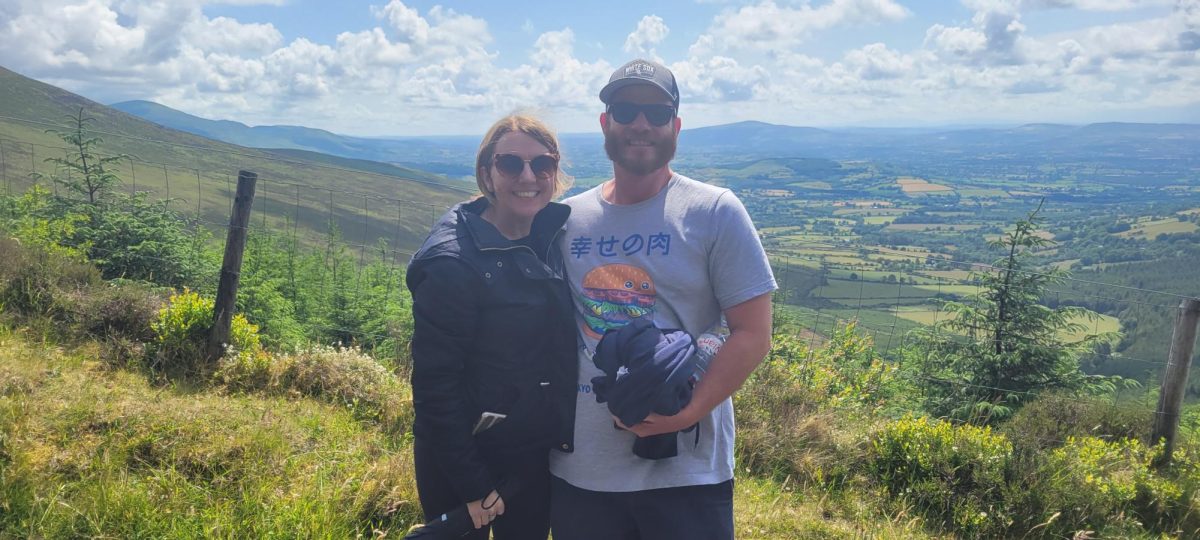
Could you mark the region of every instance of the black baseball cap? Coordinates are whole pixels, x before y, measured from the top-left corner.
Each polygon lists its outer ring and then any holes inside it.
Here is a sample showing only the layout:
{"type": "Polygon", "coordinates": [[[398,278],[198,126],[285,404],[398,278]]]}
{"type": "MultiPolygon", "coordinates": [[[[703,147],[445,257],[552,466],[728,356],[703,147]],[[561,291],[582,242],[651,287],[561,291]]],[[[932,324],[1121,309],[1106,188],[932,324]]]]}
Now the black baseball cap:
{"type": "Polygon", "coordinates": [[[648,84],[656,86],[663,91],[672,99],[674,106],[678,109],[680,98],[678,87],[673,73],[663,65],[655,61],[642,59],[635,59],[625,64],[612,73],[607,84],[601,89],[599,96],[602,102],[609,104],[612,96],[616,91],[627,86],[638,84],[648,84]]]}

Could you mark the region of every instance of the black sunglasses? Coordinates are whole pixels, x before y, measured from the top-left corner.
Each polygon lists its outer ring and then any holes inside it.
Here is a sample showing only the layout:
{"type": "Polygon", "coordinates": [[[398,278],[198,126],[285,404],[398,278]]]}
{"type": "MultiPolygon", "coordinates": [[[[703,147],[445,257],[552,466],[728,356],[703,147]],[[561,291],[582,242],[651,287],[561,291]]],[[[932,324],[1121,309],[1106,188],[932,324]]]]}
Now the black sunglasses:
{"type": "Polygon", "coordinates": [[[507,177],[514,178],[521,175],[527,163],[531,171],[536,177],[545,178],[552,176],[557,172],[559,160],[557,156],[550,154],[543,154],[527,160],[515,154],[503,153],[498,153],[493,156],[493,163],[498,171],[507,177]]]}
{"type": "Polygon", "coordinates": [[[669,105],[659,104],[650,104],[640,105],[631,103],[619,102],[608,105],[608,113],[613,120],[622,124],[629,124],[635,121],[639,113],[643,114],[650,124],[656,126],[663,126],[669,123],[676,113],[675,108],[669,105]]]}

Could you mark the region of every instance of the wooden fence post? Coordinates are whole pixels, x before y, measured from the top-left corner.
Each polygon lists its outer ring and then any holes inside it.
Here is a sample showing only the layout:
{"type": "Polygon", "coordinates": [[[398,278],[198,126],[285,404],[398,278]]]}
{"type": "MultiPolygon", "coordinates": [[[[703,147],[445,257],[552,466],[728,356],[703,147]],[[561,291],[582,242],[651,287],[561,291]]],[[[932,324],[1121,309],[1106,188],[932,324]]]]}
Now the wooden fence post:
{"type": "Polygon", "coordinates": [[[1200,321],[1200,299],[1184,299],[1179,308],[1180,312],[1175,325],[1168,361],[1161,387],[1160,398],[1157,408],[1152,441],[1156,443],[1160,440],[1165,440],[1164,452],[1156,464],[1161,466],[1169,463],[1172,457],[1176,435],[1198,328],[1200,321]]]}
{"type": "Polygon", "coordinates": [[[213,326],[210,333],[206,356],[209,363],[214,363],[221,357],[229,340],[241,268],[257,178],[257,174],[249,171],[239,171],[234,204],[232,210],[214,310],[213,326]]]}

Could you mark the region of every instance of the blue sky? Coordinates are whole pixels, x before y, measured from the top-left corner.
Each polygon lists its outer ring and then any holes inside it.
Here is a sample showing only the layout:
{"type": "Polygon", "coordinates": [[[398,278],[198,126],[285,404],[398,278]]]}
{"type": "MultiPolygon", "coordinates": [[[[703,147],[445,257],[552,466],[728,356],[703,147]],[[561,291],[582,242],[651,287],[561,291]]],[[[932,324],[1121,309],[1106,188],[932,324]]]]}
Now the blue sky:
{"type": "Polygon", "coordinates": [[[811,126],[919,126],[1045,122],[1082,123],[1106,121],[1200,122],[1200,0],[760,0],[741,2],[718,0],[563,2],[450,2],[395,0],[325,2],[314,0],[0,0],[0,65],[106,103],[132,99],[148,99],[200,116],[263,124],[305,125],[353,135],[479,134],[497,117],[516,108],[533,108],[565,132],[595,131],[599,88],[616,66],[637,55],[660,59],[675,71],[682,85],[685,128],[747,120],[811,126]]]}

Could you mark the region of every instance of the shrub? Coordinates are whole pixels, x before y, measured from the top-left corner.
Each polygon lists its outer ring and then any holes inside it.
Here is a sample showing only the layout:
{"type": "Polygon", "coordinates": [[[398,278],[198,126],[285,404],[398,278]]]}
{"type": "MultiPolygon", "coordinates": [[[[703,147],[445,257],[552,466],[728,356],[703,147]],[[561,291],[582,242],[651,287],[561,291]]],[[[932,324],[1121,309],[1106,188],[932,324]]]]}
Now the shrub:
{"type": "Polygon", "coordinates": [[[69,255],[40,248],[23,246],[19,241],[9,238],[0,238],[0,260],[5,261],[0,273],[0,308],[23,317],[43,317],[62,321],[72,309],[72,303],[65,296],[99,282],[99,274],[95,268],[69,255]]]}
{"type": "Polygon", "coordinates": [[[73,321],[81,334],[104,339],[122,339],[134,342],[151,342],[156,336],[152,326],[165,301],[162,295],[152,287],[134,282],[116,281],[94,286],[78,296],[73,321]]]}
{"type": "Polygon", "coordinates": [[[902,497],[930,519],[967,537],[1000,537],[1010,521],[1004,506],[1005,473],[1012,447],[1009,441],[989,428],[966,425],[956,426],[944,421],[907,417],[891,423],[875,435],[871,443],[870,473],[894,496],[902,497]]]}
{"type": "Polygon", "coordinates": [[[1064,537],[1080,530],[1094,530],[1107,537],[1129,537],[1151,531],[1175,535],[1192,536],[1200,529],[1200,503],[1196,499],[1198,483],[1197,463],[1192,455],[1180,452],[1172,467],[1158,471],[1151,465],[1160,454],[1162,447],[1149,447],[1134,438],[1108,441],[1093,437],[1070,437],[1063,446],[1050,450],[1036,466],[1015,477],[1009,492],[1010,505],[1017,520],[1014,530],[1037,530],[1041,536],[1064,537]]]}
{"type": "Polygon", "coordinates": [[[282,356],[272,360],[265,355],[237,355],[222,360],[220,369],[216,373],[217,380],[233,390],[260,391],[285,395],[314,397],[331,403],[346,406],[359,418],[381,423],[390,432],[396,433],[406,430],[411,423],[412,415],[411,398],[407,387],[393,373],[359,349],[348,347],[311,346],[295,353],[282,356]]]}
{"type": "Polygon", "coordinates": [[[304,331],[295,318],[295,306],[280,291],[279,279],[262,280],[253,276],[239,287],[238,309],[260,329],[260,334],[266,345],[275,350],[282,348],[292,349],[304,341],[304,331]]]}
{"type": "MultiPolygon", "coordinates": [[[[213,317],[214,301],[186,289],[181,293],[172,295],[151,326],[155,336],[149,351],[150,368],[160,370],[172,375],[189,376],[207,375],[215,366],[207,366],[205,356],[208,335],[213,317]]],[[[250,359],[258,356],[262,351],[256,328],[238,313],[232,321],[228,356],[250,359]]]]}
{"type": "Polygon", "coordinates": [[[801,338],[784,335],[774,337],[769,355],[735,396],[739,430],[737,442],[740,464],[760,474],[829,486],[840,485],[852,474],[861,454],[860,424],[869,423],[894,382],[894,373],[890,365],[883,363],[875,353],[868,337],[857,335],[853,324],[838,329],[822,349],[811,350],[801,338]]]}
{"type": "Polygon", "coordinates": [[[19,197],[5,198],[4,203],[6,214],[0,222],[0,228],[8,233],[21,245],[65,256],[73,260],[84,260],[88,246],[77,244],[67,245],[64,241],[75,236],[80,225],[87,221],[87,216],[73,211],[69,208],[70,204],[54,197],[45,188],[35,185],[19,197]]]}
{"type": "Polygon", "coordinates": [[[1095,437],[1107,440],[1140,439],[1146,442],[1152,422],[1152,408],[1146,404],[1130,400],[1116,402],[1110,399],[1095,397],[1079,397],[1064,393],[1053,393],[1039,398],[1022,409],[1000,428],[1018,451],[1039,452],[1060,445],[1070,437],[1095,437]]]}
{"type": "Polygon", "coordinates": [[[204,276],[216,276],[215,268],[204,268],[208,262],[200,257],[200,248],[210,235],[204,229],[198,229],[189,235],[185,221],[169,208],[169,201],[149,202],[144,192],[133,196],[114,195],[112,202],[93,205],[78,202],[76,211],[88,217],[78,225],[74,235],[61,239],[62,243],[83,246],[91,259],[101,270],[106,279],[123,278],[144,280],[168,286],[197,285],[204,276]]]}

